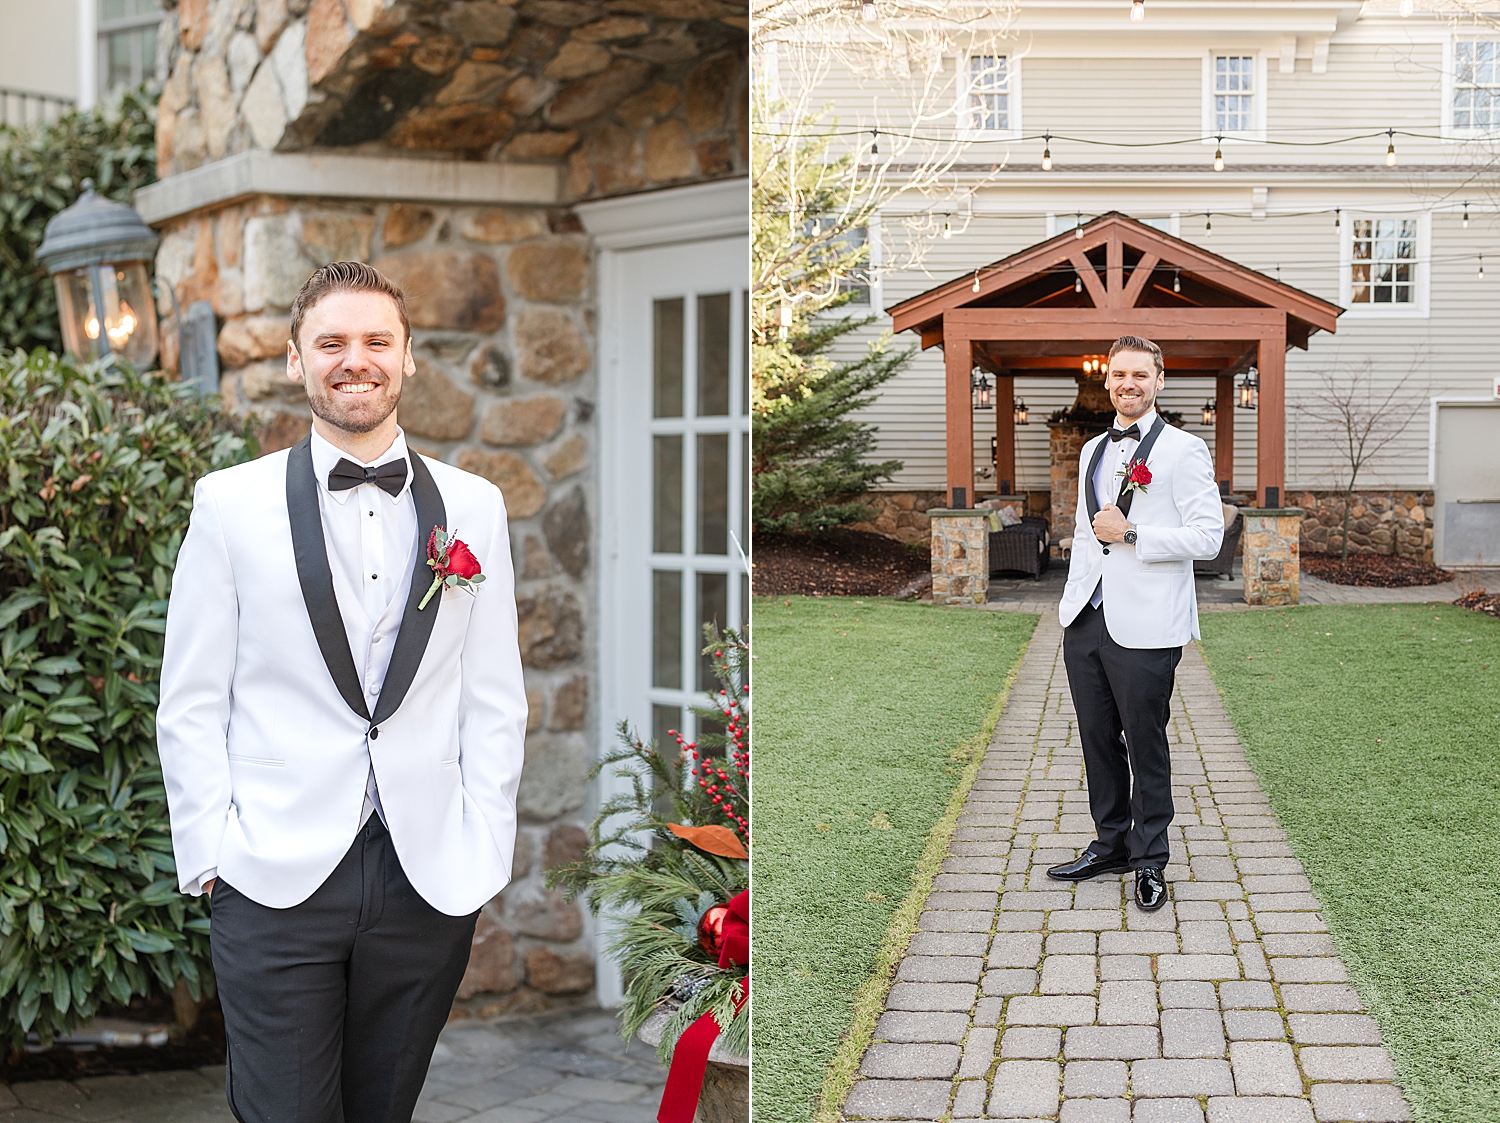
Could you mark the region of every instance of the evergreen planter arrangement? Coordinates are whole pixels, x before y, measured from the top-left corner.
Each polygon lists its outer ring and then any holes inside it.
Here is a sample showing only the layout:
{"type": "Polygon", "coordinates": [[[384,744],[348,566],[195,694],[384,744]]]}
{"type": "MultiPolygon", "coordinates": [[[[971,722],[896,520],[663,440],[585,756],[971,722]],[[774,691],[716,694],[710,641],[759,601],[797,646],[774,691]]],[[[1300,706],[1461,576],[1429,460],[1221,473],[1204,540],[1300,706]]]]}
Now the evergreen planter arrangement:
{"type": "Polygon", "coordinates": [[[668,1123],[746,1123],[748,1116],[748,1071],[733,1062],[748,1055],[749,785],[748,644],[739,633],[705,627],[706,648],[721,688],[707,706],[693,708],[701,732],[693,743],[674,731],[672,746],[643,741],[622,721],[619,730],[621,745],[595,765],[591,778],[609,769],[629,790],[605,803],[590,829],[589,846],[579,861],[550,870],[547,883],[587,897],[589,908],[611,924],[610,952],[619,962],[625,989],[620,1032],[654,1043],[661,1061],[672,1064],[659,1118],[668,1123]]]}

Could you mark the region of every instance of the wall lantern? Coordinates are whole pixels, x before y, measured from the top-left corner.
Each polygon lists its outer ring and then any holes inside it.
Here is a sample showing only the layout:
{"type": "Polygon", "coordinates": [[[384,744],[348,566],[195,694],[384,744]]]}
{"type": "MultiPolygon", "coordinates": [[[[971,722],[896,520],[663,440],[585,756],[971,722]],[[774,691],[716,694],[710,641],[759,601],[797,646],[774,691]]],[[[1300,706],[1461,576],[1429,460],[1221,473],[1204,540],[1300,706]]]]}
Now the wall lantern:
{"type": "Polygon", "coordinates": [[[1217,413],[1215,400],[1211,398],[1206,400],[1202,408],[1202,422],[1205,426],[1215,424],[1217,413]]]}
{"type": "Polygon", "coordinates": [[[1239,385],[1239,399],[1238,404],[1241,409],[1253,410],[1257,409],[1258,389],[1258,373],[1256,368],[1252,366],[1248,370],[1239,385]]]}
{"type": "Polygon", "coordinates": [[[1014,421],[1016,425],[1027,425],[1029,416],[1027,406],[1023,399],[1017,399],[1015,404],[1014,413],[1014,421]]]}
{"type": "Polygon", "coordinates": [[[137,368],[146,368],[158,354],[157,323],[148,265],[160,240],[132,208],[97,195],[92,180],[84,179],[82,197],[49,221],[36,259],[53,276],[66,351],[81,360],[119,355],[137,368]]]}
{"type": "Polygon", "coordinates": [[[993,409],[993,404],[991,387],[985,375],[971,372],[971,390],[973,397],[973,408],[977,410],[988,410],[993,409]]]}

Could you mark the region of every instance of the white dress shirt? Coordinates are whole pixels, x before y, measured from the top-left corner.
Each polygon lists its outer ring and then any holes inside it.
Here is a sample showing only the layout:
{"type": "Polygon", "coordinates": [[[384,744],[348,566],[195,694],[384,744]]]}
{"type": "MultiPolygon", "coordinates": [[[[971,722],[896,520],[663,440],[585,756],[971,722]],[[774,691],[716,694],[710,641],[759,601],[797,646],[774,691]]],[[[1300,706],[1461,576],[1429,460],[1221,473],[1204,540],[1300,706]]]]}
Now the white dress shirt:
{"type": "MultiPolygon", "coordinates": [[[[1118,498],[1124,469],[1135,455],[1140,445],[1140,440],[1128,437],[1117,442],[1106,440],[1106,447],[1091,482],[1093,486],[1099,509],[1115,504],[1118,498]]],[[[1153,408],[1133,422],[1124,422],[1117,413],[1113,427],[1123,430],[1134,424],[1143,438],[1155,423],[1158,414],[1153,408]]],[[[1101,579],[1090,599],[1090,606],[1097,608],[1103,603],[1103,583],[1101,579]]]]}
{"type": "MultiPolygon", "coordinates": [[[[317,483],[321,521],[337,600],[352,654],[364,688],[367,708],[373,713],[382,688],[407,599],[416,552],[416,509],[410,489],[412,477],[404,434],[400,429],[390,448],[370,462],[360,462],[312,431],[311,454],[317,483]],[[367,469],[398,460],[408,461],[407,474],[401,490],[394,497],[371,482],[335,492],[328,488],[328,475],[342,457],[367,469]]],[[[372,766],[361,823],[374,811],[384,818],[372,766]]]]}

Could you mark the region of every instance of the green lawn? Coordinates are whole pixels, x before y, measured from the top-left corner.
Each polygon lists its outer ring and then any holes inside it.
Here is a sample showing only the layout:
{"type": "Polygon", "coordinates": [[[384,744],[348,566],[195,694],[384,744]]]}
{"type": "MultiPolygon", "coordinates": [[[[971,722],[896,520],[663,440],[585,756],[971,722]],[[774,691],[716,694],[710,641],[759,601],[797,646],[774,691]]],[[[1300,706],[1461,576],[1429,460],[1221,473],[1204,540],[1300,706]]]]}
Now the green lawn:
{"type": "Polygon", "coordinates": [[[815,1113],[825,1073],[854,1017],[858,991],[869,982],[897,910],[912,891],[919,858],[971,762],[977,761],[976,742],[1034,628],[1036,617],[847,598],[757,598],[753,607],[755,718],[753,1106],[756,1123],[806,1123],[815,1113]]]}
{"type": "Polygon", "coordinates": [[[1360,995],[1378,1021],[1419,1119],[1433,1123],[1493,1123],[1500,1118],[1500,711],[1500,619],[1445,605],[1316,607],[1202,617],[1202,647],[1231,719],[1322,902],[1323,912],[1360,995]]]}

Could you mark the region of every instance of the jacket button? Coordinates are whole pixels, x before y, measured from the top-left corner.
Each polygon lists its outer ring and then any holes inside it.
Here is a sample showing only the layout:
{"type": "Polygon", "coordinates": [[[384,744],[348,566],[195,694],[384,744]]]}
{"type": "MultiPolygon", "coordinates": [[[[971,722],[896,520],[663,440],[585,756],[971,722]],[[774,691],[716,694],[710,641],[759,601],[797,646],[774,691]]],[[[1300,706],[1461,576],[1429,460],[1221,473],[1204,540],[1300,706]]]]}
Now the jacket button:
{"type": "Polygon", "coordinates": [[[378,739],[379,733],[378,727],[372,727],[370,731],[369,735],[371,739],[378,739]]]}
{"type": "Polygon", "coordinates": [[[1106,545],[1102,550],[1103,553],[1107,555],[1110,552],[1108,547],[1106,545]]]}

